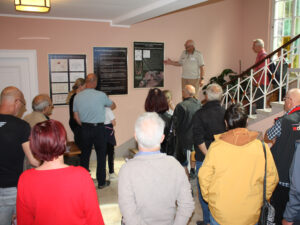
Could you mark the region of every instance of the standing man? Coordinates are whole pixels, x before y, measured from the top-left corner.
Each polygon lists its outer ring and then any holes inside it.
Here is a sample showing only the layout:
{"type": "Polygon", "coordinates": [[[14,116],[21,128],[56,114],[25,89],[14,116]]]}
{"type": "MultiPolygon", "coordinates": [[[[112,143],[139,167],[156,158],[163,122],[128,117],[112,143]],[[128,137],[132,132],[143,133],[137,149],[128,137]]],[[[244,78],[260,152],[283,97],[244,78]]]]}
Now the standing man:
{"type": "Polygon", "coordinates": [[[17,188],[18,179],[23,170],[24,152],[27,157],[33,166],[39,166],[39,161],[34,158],[29,147],[29,143],[30,127],[28,123],[16,117],[20,111],[25,110],[26,103],[22,92],[17,87],[10,86],[3,89],[1,93],[0,108],[0,141],[1,145],[0,152],[0,224],[11,224],[12,218],[15,213],[17,188]]]}
{"type": "Polygon", "coordinates": [[[296,143],[296,149],[294,154],[294,158],[290,169],[290,185],[289,200],[286,206],[283,217],[284,217],[283,221],[282,222],[283,225],[299,225],[300,223],[300,144],[299,139],[296,143]]]}
{"type": "MultiPolygon", "coordinates": [[[[52,114],[53,106],[52,102],[49,96],[45,94],[40,94],[35,97],[32,102],[32,106],[33,112],[25,116],[23,119],[30,124],[30,127],[32,127],[36,125],[37,123],[42,122],[49,119],[49,116],[52,114]]],[[[32,168],[33,168],[30,163],[26,156],[25,158],[24,163],[24,170],[26,170],[32,168]]]]}
{"type": "Polygon", "coordinates": [[[196,90],[194,95],[198,98],[199,91],[199,87],[203,86],[204,82],[203,81],[205,74],[203,57],[201,53],[195,49],[195,44],[193,40],[187,40],[184,45],[185,49],[182,53],[180,57],[179,61],[174,61],[168,58],[168,59],[163,62],[168,65],[178,66],[182,66],[182,89],[187,85],[189,84],[194,86],[196,90]]]}
{"type": "Polygon", "coordinates": [[[157,113],[145,113],[138,118],[135,124],[135,138],[138,144],[139,151],[134,158],[123,165],[119,173],[118,188],[118,196],[120,209],[123,216],[124,223],[130,225],[147,225],[145,224],[162,225],[170,224],[179,225],[186,225],[194,210],[194,203],[191,192],[191,186],[182,166],[172,157],[160,152],[160,145],[164,138],[164,123],[157,113]]]}
{"type": "Polygon", "coordinates": [[[110,181],[106,181],[106,143],[104,122],[105,120],[105,107],[111,107],[115,108],[115,103],[110,100],[105,93],[102,92],[95,89],[97,85],[97,78],[95,74],[92,73],[87,75],[86,82],[86,89],[76,95],[74,101],[73,107],[74,117],[78,124],[82,126],[81,135],[81,147],[82,152],[80,156],[80,165],[87,169],[89,172],[89,163],[91,151],[94,144],[97,158],[97,170],[96,175],[98,182],[98,188],[101,189],[106,187],[110,185],[110,181]]]}
{"type": "Polygon", "coordinates": [[[287,203],[289,198],[290,185],[289,170],[291,166],[294,155],[295,149],[295,142],[300,139],[300,89],[295,88],[288,91],[288,92],[284,99],[284,109],[286,112],[283,116],[275,120],[275,124],[271,128],[266,131],[265,137],[266,141],[271,140],[276,143],[270,148],[278,171],[279,177],[279,183],[276,188],[272,196],[271,201],[275,209],[275,220],[276,224],[280,224],[283,218],[283,214],[287,203]]]}
{"type": "Polygon", "coordinates": [[[35,97],[32,102],[32,106],[33,112],[29,114],[24,117],[24,120],[29,123],[31,127],[32,127],[38,123],[49,119],[49,116],[52,114],[53,106],[52,102],[49,96],[45,94],[40,94],[35,97]]]}
{"type": "Polygon", "coordinates": [[[187,175],[189,175],[188,168],[187,168],[189,163],[188,160],[189,158],[188,153],[193,150],[193,132],[192,128],[193,124],[192,119],[195,113],[201,106],[198,100],[194,98],[195,94],[195,88],[191,85],[186,85],[182,91],[183,101],[177,104],[175,108],[173,116],[174,120],[174,126],[176,133],[176,144],[175,155],[177,159],[185,168],[187,175]]]}
{"type": "MultiPolygon", "coordinates": [[[[261,71],[257,73],[254,78],[259,86],[260,86],[261,90],[258,87],[255,97],[255,99],[262,97],[257,101],[256,102],[256,109],[263,109],[264,99],[263,99],[262,95],[263,97],[264,86],[267,86],[269,83],[269,79],[267,75],[265,78],[265,72],[262,68],[265,66],[265,62],[261,63],[261,64],[254,68],[254,73],[259,70],[261,71]],[[265,80],[266,77],[266,82],[265,80]]],[[[256,56],[255,64],[262,60],[263,59],[267,56],[267,54],[264,48],[264,41],[261,39],[255,39],[257,40],[253,40],[253,43],[252,48],[255,53],[257,53],[257,58],[256,56]]]]}
{"type": "MultiPolygon", "coordinates": [[[[225,110],[221,105],[221,100],[223,92],[221,87],[217,84],[214,83],[209,85],[205,91],[206,102],[204,106],[196,112],[193,118],[193,138],[195,147],[196,155],[195,154],[196,162],[196,171],[197,177],[199,170],[203,163],[205,156],[210,145],[214,140],[214,135],[222,133],[226,131],[226,128],[224,120],[225,110]]],[[[210,224],[210,215],[208,205],[203,199],[201,192],[199,182],[199,177],[197,179],[198,193],[199,199],[201,206],[203,214],[203,221],[198,221],[196,225],[205,225],[210,224]]]]}

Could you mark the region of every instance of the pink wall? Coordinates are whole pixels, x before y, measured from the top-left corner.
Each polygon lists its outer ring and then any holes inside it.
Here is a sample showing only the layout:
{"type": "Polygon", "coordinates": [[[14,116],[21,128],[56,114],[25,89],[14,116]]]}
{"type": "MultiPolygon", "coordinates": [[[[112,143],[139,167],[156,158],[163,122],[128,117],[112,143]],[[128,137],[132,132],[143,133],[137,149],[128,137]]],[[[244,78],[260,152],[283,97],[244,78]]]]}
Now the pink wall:
{"type": "MultiPolygon", "coordinates": [[[[133,41],[165,42],[165,56],[177,60],[182,51],[185,40],[194,39],[197,48],[203,53],[206,67],[206,82],[212,76],[216,75],[226,68],[231,68],[238,72],[238,61],[243,58],[247,61],[254,61],[247,58],[255,58],[250,48],[252,38],[259,36],[265,38],[268,32],[265,22],[256,23],[252,18],[248,17],[254,13],[261,19],[265,19],[266,9],[266,4],[270,0],[214,0],[209,3],[163,16],[134,25],[130,28],[119,28],[111,27],[106,23],[76,21],[50,20],[0,17],[0,49],[36,49],[38,61],[39,87],[40,92],[49,93],[48,54],[87,54],[87,72],[93,72],[93,47],[99,46],[120,47],[128,47],[128,95],[110,97],[118,104],[115,112],[117,120],[116,134],[119,145],[130,139],[133,135],[134,120],[144,111],[143,106],[148,89],[133,89],[133,41]],[[19,37],[49,37],[49,40],[20,40],[19,37]],[[258,11],[253,7],[258,3],[263,6],[258,11]]],[[[173,93],[175,103],[179,102],[181,97],[180,82],[181,68],[168,66],[165,69],[165,89],[170,89],[173,93]]],[[[55,108],[52,118],[56,119],[64,123],[70,135],[68,124],[68,106],[61,106],[55,108]]]]}
{"type": "Polygon", "coordinates": [[[270,43],[271,19],[271,12],[272,0],[242,0],[242,25],[243,23],[241,36],[243,40],[242,53],[242,70],[245,70],[253,65],[255,61],[256,55],[252,50],[252,46],[253,40],[259,38],[264,40],[265,44],[265,48],[268,53],[271,48],[270,43]]]}

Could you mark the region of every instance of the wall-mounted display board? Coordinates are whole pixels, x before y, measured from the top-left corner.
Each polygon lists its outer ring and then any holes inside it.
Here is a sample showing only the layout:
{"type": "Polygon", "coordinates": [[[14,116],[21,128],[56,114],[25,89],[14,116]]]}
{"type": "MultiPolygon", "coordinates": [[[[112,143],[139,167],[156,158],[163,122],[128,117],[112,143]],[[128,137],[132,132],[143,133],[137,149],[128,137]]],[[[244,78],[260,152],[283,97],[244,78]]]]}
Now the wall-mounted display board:
{"type": "Polygon", "coordinates": [[[50,91],[50,96],[54,105],[66,105],[66,102],[68,94],[72,89],[72,87],[77,78],[86,78],[86,55],[82,55],[60,54],[48,54],[49,71],[50,91]]]}
{"type": "Polygon", "coordinates": [[[98,77],[98,82],[97,89],[104,92],[109,95],[128,94],[128,88],[127,61],[127,48],[109,47],[94,47],[93,54],[94,52],[94,72],[98,77]]]}
{"type": "Polygon", "coordinates": [[[164,66],[163,62],[164,56],[164,43],[146,42],[134,42],[134,88],[157,87],[164,87],[164,66]]]}

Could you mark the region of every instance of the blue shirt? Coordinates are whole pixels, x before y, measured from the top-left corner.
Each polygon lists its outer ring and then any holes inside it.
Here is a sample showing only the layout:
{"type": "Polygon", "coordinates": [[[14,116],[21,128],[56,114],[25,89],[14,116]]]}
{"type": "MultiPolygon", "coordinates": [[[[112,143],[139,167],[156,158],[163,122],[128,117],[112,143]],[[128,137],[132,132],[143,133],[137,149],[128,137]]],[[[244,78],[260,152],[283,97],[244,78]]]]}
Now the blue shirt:
{"type": "Polygon", "coordinates": [[[112,101],[109,99],[105,93],[94,89],[88,88],[87,88],[75,96],[73,106],[73,110],[74,112],[78,112],[79,116],[81,122],[86,123],[103,123],[105,120],[105,107],[108,107],[112,105],[112,101]]]}
{"type": "Polygon", "coordinates": [[[150,152],[145,152],[139,151],[139,152],[135,154],[135,158],[136,156],[149,155],[160,154],[161,153],[159,149],[158,151],[150,152]]]}

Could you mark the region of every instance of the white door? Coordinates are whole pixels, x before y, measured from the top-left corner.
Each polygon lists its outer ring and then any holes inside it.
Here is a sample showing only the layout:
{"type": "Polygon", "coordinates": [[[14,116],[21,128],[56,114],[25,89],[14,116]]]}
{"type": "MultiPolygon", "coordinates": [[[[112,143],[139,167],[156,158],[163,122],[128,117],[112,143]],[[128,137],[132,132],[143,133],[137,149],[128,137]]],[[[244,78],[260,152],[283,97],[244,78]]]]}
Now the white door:
{"type": "Polygon", "coordinates": [[[38,84],[37,69],[37,65],[36,50],[0,50],[0,93],[6,86],[15,86],[20,89],[23,93],[27,104],[27,110],[26,114],[32,111],[31,106],[32,99],[38,94],[38,84]]]}

